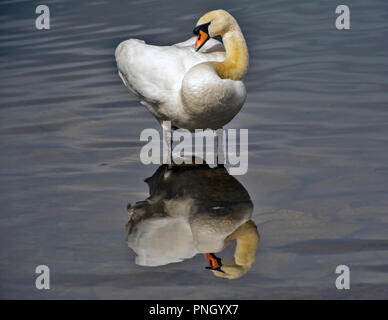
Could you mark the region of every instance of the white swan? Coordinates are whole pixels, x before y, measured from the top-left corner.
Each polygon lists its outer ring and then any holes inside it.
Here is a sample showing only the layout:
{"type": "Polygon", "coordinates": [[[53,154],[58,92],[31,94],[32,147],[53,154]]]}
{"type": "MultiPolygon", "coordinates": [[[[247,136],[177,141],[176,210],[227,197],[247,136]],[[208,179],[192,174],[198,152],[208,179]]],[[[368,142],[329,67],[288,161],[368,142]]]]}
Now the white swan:
{"type": "Polygon", "coordinates": [[[246,92],[244,84],[241,80],[247,71],[248,63],[248,53],[246,44],[238,23],[226,10],[215,10],[207,13],[200,18],[193,32],[198,35],[184,42],[169,46],[154,46],[137,39],[130,39],[119,44],[115,52],[116,59],[120,77],[131,92],[141,99],[141,103],[145,105],[160,122],[169,120],[174,127],[187,129],[191,131],[198,129],[218,129],[230,122],[240,110],[246,100],[246,92]],[[223,43],[211,38],[218,35],[222,37],[223,43]]]}
{"type": "Polygon", "coordinates": [[[208,269],[212,270],[215,276],[232,279],[240,277],[250,269],[255,260],[255,255],[259,241],[259,235],[255,223],[251,220],[253,205],[246,189],[233,177],[228,174],[225,168],[210,169],[207,165],[189,165],[177,167],[173,170],[167,170],[166,166],[159,167],[152,177],[145,180],[149,187],[150,197],[127,208],[131,218],[127,225],[127,238],[128,244],[136,254],[136,264],[144,266],[158,266],[182,261],[201,253],[205,254],[209,264],[208,269]],[[234,264],[223,264],[223,260],[215,255],[229,245],[235,239],[237,243],[234,255],[234,264]]]}

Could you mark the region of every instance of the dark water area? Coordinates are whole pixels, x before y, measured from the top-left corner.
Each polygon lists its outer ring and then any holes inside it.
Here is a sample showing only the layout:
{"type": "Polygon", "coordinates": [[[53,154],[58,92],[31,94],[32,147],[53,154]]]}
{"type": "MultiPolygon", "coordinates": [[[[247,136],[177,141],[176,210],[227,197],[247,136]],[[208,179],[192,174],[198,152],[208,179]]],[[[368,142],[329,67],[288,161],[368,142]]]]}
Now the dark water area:
{"type": "MultiPolygon", "coordinates": [[[[311,299],[388,298],[388,4],[384,1],[349,0],[351,30],[335,29],[335,9],[340,1],[257,1],[46,1],[51,13],[51,30],[36,30],[35,23],[37,1],[0,1],[0,299],[59,299],[112,298],[127,299],[228,299],[294,298],[311,299]],[[236,202],[247,201],[247,193],[252,203],[251,219],[261,236],[254,262],[244,276],[233,280],[218,278],[203,267],[208,263],[201,252],[181,262],[155,267],[136,265],[134,251],[127,245],[128,202],[132,205],[149,197],[148,186],[144,179],[152,176],[159,168],[155,165],[143,165],[138,158],[143,143],[139,140],[140,132],[147,127],[161,130],[159,124],[124,86],[118,76],[113,51],[122,40],[138,38],[157,45],[168,45],[188,39],[197,20],[206,11],[225,8],[237,19],[246,38],[250,56],[250,67],[245,79],[248,97],[243,109],[227,127],[249,129],[249,167],[248,174],[230,179],[225,173],[219,174],[239,190],[236,202]],[[35,267],[48,264],[51,274],[51,290],[36,290],[35,285],[35,267]],[[337,290],[335,268],[342,263],[350,267],[350,290],[337,290]]],[[[233,244],[218,255],[233,258],[233,244]]],[[[197,201],[207,201],[199,191],[195,194],[197,201]]],[[[215,185],[211,192],[225,192],[215,185]]]]}

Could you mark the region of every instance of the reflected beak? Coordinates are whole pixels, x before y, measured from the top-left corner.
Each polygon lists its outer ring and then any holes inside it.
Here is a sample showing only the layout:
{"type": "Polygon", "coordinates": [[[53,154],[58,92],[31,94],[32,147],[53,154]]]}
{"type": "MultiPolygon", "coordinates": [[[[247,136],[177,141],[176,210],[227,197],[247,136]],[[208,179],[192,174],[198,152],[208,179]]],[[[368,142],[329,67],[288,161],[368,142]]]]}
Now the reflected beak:
{"type": "Polygon", "coordinates": [[[210,23],[205,23],[207,24],[200,25],[196,27],[193,31],[194,35],[197,35],[195,46],[196,51],[198,51],[210,38],[209,34],[208,33],[208,27],[210,23]]]}
{"type": "Polygon", "coordinates": [[[208,260],[209,266],[204,268],[207,268],[205,269],[213,270],[221,272],[225,273],[221,269],[222,265],[221,260],[221,258],[218,258],[215,254],[211,253],[206,253],[206,259],[208,260]]]}

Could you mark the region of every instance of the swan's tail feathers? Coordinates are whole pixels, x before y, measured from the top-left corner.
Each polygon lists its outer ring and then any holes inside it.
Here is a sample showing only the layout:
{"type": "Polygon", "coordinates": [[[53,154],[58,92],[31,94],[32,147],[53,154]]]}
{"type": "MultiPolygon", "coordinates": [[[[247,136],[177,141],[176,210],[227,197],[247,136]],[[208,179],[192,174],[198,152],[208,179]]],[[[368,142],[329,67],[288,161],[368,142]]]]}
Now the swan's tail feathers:
{"type": "Polygon", "coordinates": [[[115,56],[116,60],[119,58],[122,52],[125,47],[131,47],[132,45],[145,44],[145,41],[137,39],[129,39],[120,43],[117,47],[115,51],[115,56]]]}
{"type": "Polygon", "coordinates": [[[130,83],[127,79],[124,73],[119,69],[118,73],[125,86],[136,96],[140,98],[143,98],[142,95],[133,88],[130,83]]]}
{"type": "Polygon", "coordinates": [[[116,61],[117,59],[120,55],[124,47],[124,42],[122,42],[116,47],[115,51],[115,55],[116,61]]]}
{"type": "Polygon", "coordinates": [[[164,68],[159,60],[155,59],[155,57],[159,57],[163,52],[158,47],[147,45],[144,41],[136,39],[130,39],[120,43],[115,50],[115,54],[119,75],[126,87],[136,96],[141,100],[146,102],[147,108],[153,108],[161,102],[161,99],[170,88],[166,89],[166,85],[168,76],[165,75],[164,68]],[[159,85],[163,82],[163,86],[159,85]]]}

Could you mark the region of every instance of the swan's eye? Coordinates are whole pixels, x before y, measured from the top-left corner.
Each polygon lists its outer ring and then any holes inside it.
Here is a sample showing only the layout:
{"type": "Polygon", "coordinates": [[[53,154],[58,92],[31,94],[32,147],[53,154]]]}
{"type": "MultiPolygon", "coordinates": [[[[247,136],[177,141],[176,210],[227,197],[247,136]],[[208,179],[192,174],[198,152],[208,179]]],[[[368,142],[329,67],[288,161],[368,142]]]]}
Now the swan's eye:
{"type": "Polygon", "coordinates": [[[194,35],[198,35],[200,31],[201,30],[208,34],[208,28],[210,24],[210,23],[211,22],[200,25],[196,27],[195,27],[193,31],[194,35]]]}

